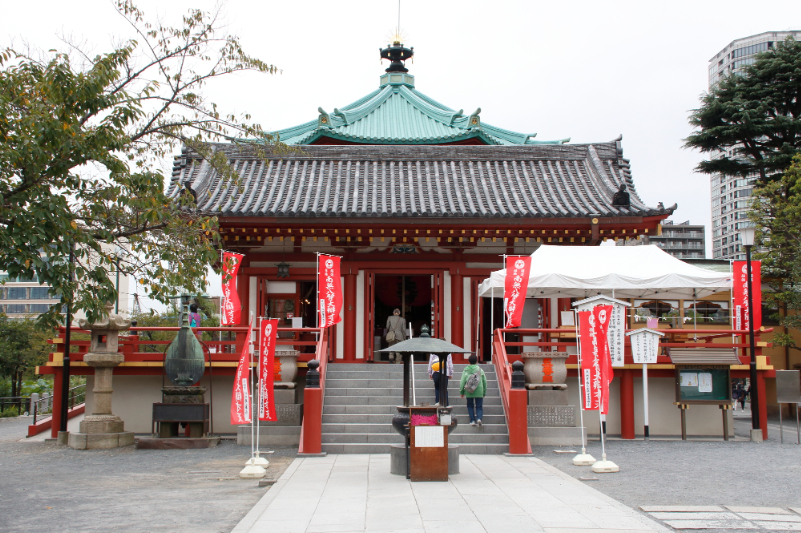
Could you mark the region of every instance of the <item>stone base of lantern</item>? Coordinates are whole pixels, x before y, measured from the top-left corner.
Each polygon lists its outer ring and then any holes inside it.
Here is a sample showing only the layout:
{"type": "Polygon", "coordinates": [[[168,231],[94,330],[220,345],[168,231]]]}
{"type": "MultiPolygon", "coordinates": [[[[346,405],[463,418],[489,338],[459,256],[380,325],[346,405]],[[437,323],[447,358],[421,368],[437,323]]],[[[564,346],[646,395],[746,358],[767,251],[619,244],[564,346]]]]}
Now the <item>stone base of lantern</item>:
{"type": "Polygon", "coordinates": [[[68,439],[68,446],[72,448],[81,450],[102,449],[110,449],[132,445],[134,444],[134,433],[122,431],[121,432],[103,433],[70,433],[68,439]]]}

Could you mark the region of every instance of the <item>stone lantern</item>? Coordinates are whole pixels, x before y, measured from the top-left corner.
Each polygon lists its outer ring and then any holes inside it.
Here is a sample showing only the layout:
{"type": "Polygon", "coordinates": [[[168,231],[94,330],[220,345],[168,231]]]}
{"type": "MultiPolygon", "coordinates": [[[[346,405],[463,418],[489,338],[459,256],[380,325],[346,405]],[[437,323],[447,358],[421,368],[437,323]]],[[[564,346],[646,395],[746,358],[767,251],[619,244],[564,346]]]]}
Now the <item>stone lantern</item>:
{"type": "Polygon", "coordinates": [[[93,324],[82,318],[79,322],[79,327],[91,331],[90,351],[84,357],[84,362],[89,366],[94,368],[94,398],[92,414],[86,416],[80,424],[80,432],[68,435],[68,446],[77,449],[104,449],[120,447],[134,444],[134,433],[124,431],[124,422],[117,416],[112,413],[112,382],[113,368],[123,362],[125,356],[118,352],[119,332],[130,329],[130,320],[112,312],[113,304],[109,303],[106,307],[106,317],[93,324]]]}

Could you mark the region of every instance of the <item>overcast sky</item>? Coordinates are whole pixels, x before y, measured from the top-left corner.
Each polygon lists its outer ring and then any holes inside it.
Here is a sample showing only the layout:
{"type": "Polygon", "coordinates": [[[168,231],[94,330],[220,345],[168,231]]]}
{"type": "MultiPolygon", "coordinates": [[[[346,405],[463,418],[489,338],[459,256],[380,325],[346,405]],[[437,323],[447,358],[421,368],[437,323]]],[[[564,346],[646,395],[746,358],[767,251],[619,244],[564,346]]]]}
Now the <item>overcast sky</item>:
{"type": "MultiPolygon", "coordinates": [[[[414,64],[407,63],[419,90],[447,106],[470,113],[480,106],[482,121],[511,130],[536,134],[539,140],[570,138],[574,143],[605,142],[623,134],[624,157],[630,159],[635,186],[646,204],[679,205],[673,220],[707,225],[707,254],[711,253],[709,230],[711,223],[709,178],[693,172],[701,154],[681,147],[690,130],[686,119],[707,87],[708,59],[736,38],[801,25],[801,5],[798,0],[763,3],[752,1],[546,1],[402,0],[400,23],[408,45],[415,48],[414,64]]],[[[230,31],[240,36],[247,52],[283,69],[279,76],[241,74],[209,89],[224,111],[248,112],[269,131],[316,119],[318,106],[330,112],[376,89],[382,69],[378,53],[397,23],[398,0],[277,2],[266,0],[251,2],[232,0],[223,8],[230,31]]],[[[109,0],[51,1],[40,0],[25,2],[0,0],[0,45],[28,43],[41,49],[63,48],[58,35],[69,34],[92,43],[96,52],[108,50],[112,42],[131,35],[109,0]]],[[[146,13],[175,23],[189,6],[212,9],[216,3],[202,0],[192,2],[147,0],[136,3],[146,13]]]]}

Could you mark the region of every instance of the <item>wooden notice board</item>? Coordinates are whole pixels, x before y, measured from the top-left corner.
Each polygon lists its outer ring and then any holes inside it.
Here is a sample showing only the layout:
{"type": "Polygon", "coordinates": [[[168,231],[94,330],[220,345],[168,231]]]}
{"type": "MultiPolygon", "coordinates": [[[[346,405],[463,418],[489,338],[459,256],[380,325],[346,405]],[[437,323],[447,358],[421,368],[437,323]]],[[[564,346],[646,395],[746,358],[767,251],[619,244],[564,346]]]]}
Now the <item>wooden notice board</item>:
{"type": "Polygon", "coordinates": [[[683,404],[731,404],[731,390],[730,369],[729,365],[676,365],[676,402],[683,404]]]}
{"type": "Polygon", "coordinates": [[[410,481],[448,481],[448,436],[447,427],[439,425],[421,425],[411,426],[410,445],[410,481]]]}

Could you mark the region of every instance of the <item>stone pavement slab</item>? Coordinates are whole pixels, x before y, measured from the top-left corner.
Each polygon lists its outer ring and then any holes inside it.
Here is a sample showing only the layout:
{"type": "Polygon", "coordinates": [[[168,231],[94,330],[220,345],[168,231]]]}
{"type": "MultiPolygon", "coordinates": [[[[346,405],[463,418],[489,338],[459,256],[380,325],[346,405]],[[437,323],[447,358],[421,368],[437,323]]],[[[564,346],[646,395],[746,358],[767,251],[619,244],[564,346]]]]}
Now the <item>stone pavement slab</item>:
{"type": "Polygon", "coordinates": [[[724,509],[718,506],[698,506],[676,505],[644,505],[639,507],[642,511],[650,513],[655,512],[715,512],[724,511],[724,509]]]}
{"type": "Polygon", "coordinates": [[[774,507],[755,507],[737,506],[733,506],[727,505],[726,508],[731,511],[737,513],[757,513],[768,514],[789,515],[792,513],[782,508],[774,507]]]}
{"type": "Polygon", "coordinates": [[[741,520],[674,520],[665,522],[673,528],[678,530],[687,529],[696,530],[711,529],[723,529],[746,530],[760,529],[757,525],[741,520]]]}
{"type": "Polygon", "coordinates": [[[401,532],[450,533],[505,533],[513,531],[563,533],[652,532],[664,533],[668,530],[658,523],[533,457],[509,457],[497,455],[462,455],[460,465],[461,473],[451,477],[447,483],[415,483],[389,473],[390,455],[334,455],[296,458],[279,479],[236,527],[233,533],[260,533],[290,531],[294,533],[401,532]]]}

